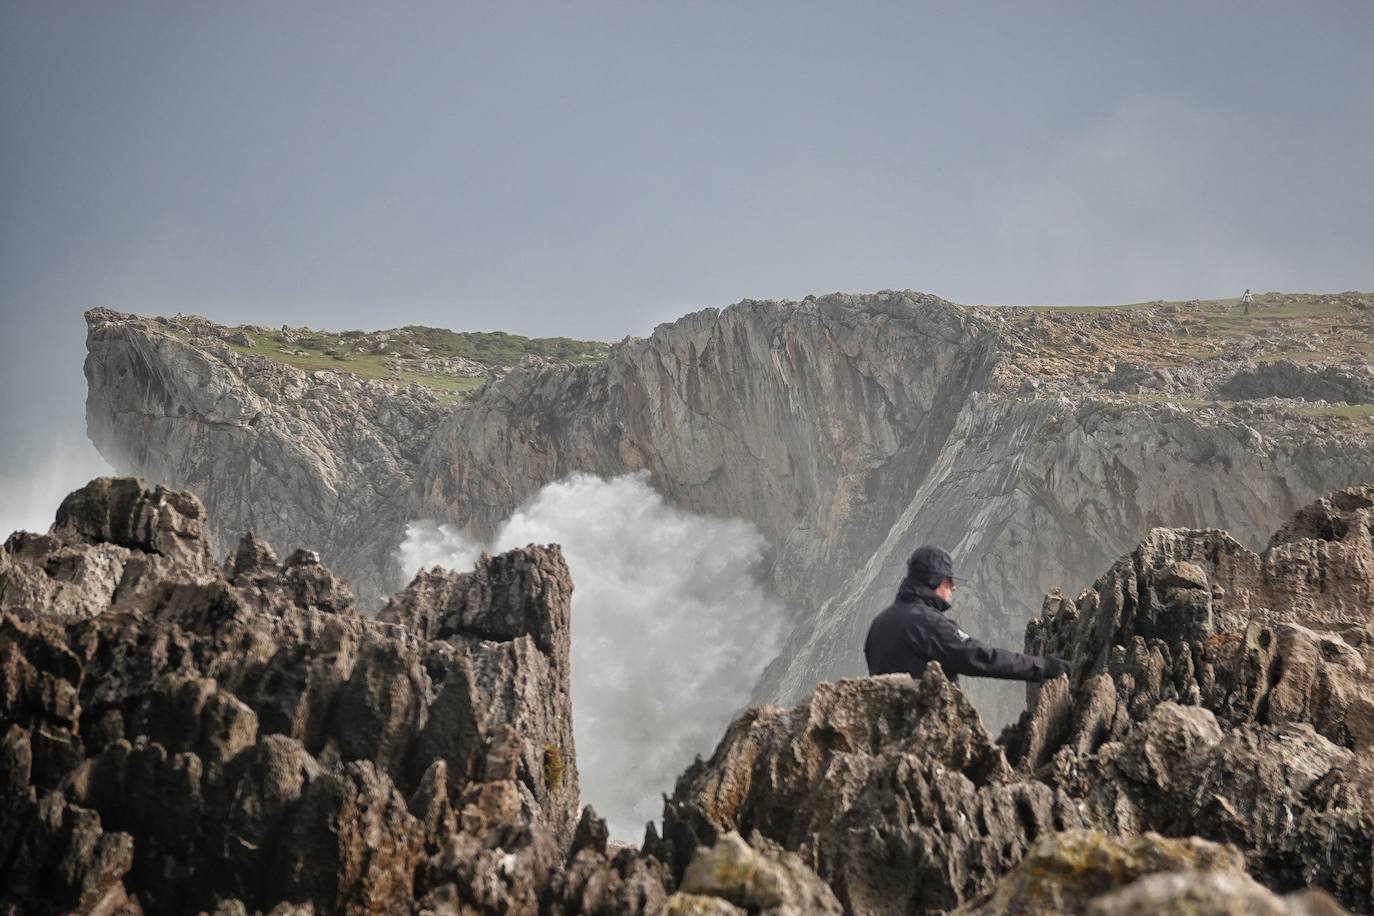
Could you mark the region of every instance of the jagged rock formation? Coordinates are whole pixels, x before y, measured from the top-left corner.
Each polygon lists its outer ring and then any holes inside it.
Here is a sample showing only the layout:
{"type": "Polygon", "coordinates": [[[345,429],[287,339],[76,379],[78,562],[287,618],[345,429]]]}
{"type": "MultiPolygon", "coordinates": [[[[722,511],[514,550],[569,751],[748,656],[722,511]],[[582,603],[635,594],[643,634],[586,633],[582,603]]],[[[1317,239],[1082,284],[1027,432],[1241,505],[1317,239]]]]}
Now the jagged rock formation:
{"type": "Polygon", "coordinates": [[[699,912],[757,913],[769,916],[838,915],[843,912],[832,891],[797,857],[756,833],[746,842],[735,833],[727,832],[720,836],[713,847],[698,848],[690,861],[677,891],[667,902],[665,911],[682,913],[699,912]]]}
{"type": "MultiPolygon", "coordinates": [[[[281,901],[312,905],[320,912],[393,912],[423,906],[532,912],[573,837],[578,811],[578,782],[568,694],[570,577],[558,549],[532,547],[482,561],[470,575],[424,574],[373,620],[356,612],[348,589],[307,550],[281,561],[263,541],[246,535],[222,568],[211,560],[204,509],[195,497],[128,479],[101,479],[67,497],[49,534],[14,534],[0,553],[0,822],[0,912],[130,912],[265,911],[281,901]]],[[[580,866],[604,880],[604,854],[580,866]]]]}
{"type": "Polygon", "coordinates": [[[222,566],[211,559],[205,510],[194,496],[128,479],[101,479],[67,497],[49,534],[15,533],[0,554],[0,914],[276,913],[637,914],[744,911],[780,916],[841,912],[834,894],[801,860],[762,837],[725,836],[701,853],[680,889],[654,856],[609,844],[606,825],[590,807],[577,815],[578,777],[568,698],[570,579],[558,549],[533,547],[483,559],[470,575],[423,572],[373,620],[356,612],[349,590],[307,550],[281,561],[264,541],[247,534],[222,566]]]}
{"type": "MultiPolygon", "coordinates": [[[[964,624],[988,640],[1014,642],[1036,609],[1025,599],[1059,582],[1087,580],[1156,525],[1220,525],[1254,547],[1289,514],[1326,491],[1359,482],[1374,462],[1373,406],[1329,403],[1366,396],[1374,298],[1262,296],[1253,317],[1229,303],[1190,303],[1080,312],[970,308],[908,291],[740,304],[702,311],[612,347],[604,362],[573,366],[526,362],[455,407],[333,373],[309,374],[235,351],[220,340],[199,345],[155,322],[96,310],[88,317],[91,439],[117,466],[195,489],[221,518],[217,536],[251,527],[276,540],[314,544],[372,602],[397,584],[393,553],[407,518],[435,518],[482,538],[546,483],[578,470],[609,475],[645,470],[670,501],[698,512],[746,517],[769,538],[773,586],[802,612],[786,648],[759,688],[761,698],[796,702],[819,680],[860,672],[859,639],[870,615],[890,598],[904,558],[919,541],[943,542],[974,579],[961,598],[964,624]]],[[[982,708],[1004,722],[1020,709],[1019,694],[988,688],[982,708]]]]}
{"type": "Polygon", "coordinates": [[[1027,713],[995,741],[964,694],[933,665],[920,681],[894,676],[823,683],[796,708],[756,707],[735,720],[712,757],[685,772],[642,848],[615,847],[590,807],[577,816],[577,774],[568,695],[570,577],[557,549],[533,547],[483,559],[470,575],[424,572],[374,619],[357,613],[349,590],[307,550],[282,560],[250,534],[221,566],[212,561],[204,508],[193,496],[127,479],[101,479],[66,498],[49,534],[13,534],[0,556],[0,913],[204,913],[723,914],[1053,913],[1342,913],[1336,904],[1312,885],[1359,913],[1374,910],[1374,486],[1340,491],[1301,510],[1257,556],[1220,531],[1158,530],[1074,601],[1051,594],[1026,643],[1073,659],[1072,675],[1037,688],[1027,713]]]}
{"type": "MultiPolygon", "coordinates": [[[[682,873],[688,850],[713,842],[725,830],[755,831],[803,857],[829,883],[849,913],[937,912],[971,904],[1049,833],[1080,828],[1127,836],[1149,831],[1234,844],[1252,877],[1276,892],[1320,886],[1356,912],[1374,912],[1374,502],[1374,486],[1341,491],[1304,509],[1256,555],[1219,530],[1157,530],[1076,600],[1050,595],[1044,616],[1028,625],[1026,647],[1071,658],[1072,674],[1036,689],[1029,710],[995,743],[964,695],[933,664],[919,682],[898,676],[822,683],[800,707],[752,709],[733,724],[712,758],[685,773],[665,809],[663,837],[651,836],[647,847],[682,873]]],[[[1118,905],[1126,910],[1174,893],[1186,895],[1187,882],[1140,888],[1118,905]]]]}

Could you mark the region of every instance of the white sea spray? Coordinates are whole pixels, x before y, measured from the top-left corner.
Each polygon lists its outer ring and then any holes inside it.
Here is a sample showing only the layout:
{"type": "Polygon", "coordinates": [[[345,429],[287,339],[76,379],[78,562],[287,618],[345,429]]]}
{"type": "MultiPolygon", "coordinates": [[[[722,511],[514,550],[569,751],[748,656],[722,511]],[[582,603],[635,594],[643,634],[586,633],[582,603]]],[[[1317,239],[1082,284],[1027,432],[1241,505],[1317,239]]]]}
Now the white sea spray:
{"type": "Polygon", "coordinates": [[[400,552],[408,573],[437,564],[458,571],[469,570],[483,549],[495,552],[535,543],[559,543],[572,570],[574,586],[572,625],[572,693],[578,764],[584,800],[606,817],[615,836],[629,841],[640,837],[645,822],[660,815],[661,799],[696,754],[709,755],[732,717],[747,704],[751,688],[778,648],[785,608],[762,583],[760,571],[767,542],[749,522],[696,515],[668,505],[642,474],[606,479],[578,474],[546,486],[509,518],[489,545],[477,544],[450,527],[419,520],[409,525],[400,552]]]}

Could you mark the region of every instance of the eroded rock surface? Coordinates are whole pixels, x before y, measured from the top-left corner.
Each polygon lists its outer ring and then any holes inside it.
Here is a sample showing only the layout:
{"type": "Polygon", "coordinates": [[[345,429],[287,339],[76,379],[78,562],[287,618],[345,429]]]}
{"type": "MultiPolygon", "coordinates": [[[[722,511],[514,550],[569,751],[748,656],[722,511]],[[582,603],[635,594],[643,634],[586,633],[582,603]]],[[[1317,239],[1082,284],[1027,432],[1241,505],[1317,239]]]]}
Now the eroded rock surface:
{"type": "MultiPolygon", "coordinates": [[[[205,510],[194,496],[126,479],[100,479],[67,497],[49,534],[15,534],[0,555],[0,912],[264,912],[284,902],[321,912],[388,913],[415,910],[530,913],[561,898],[550,889],[578,825],[578,781],[568,692],[570,577],[558,549],[532,547],[481,560],[473,574],[425,573],[373,620],[355,611],[349,589],[308,550],[280,559],[265,542],[246,535],[222,567],[211,561],[205,510]]],[[[614,871],[603,849],[579,865],[585,886],[614,871]]],[[[621,879],[650,887],[639,896],[657,900],[640,865],[625,865],[621,879]]],[[[600,899],[611,892],[583,887],[569,899],[600,899]]]]}
{"type": "MultiPolygon", "coordinates": [[[[796,854],[828,882],[848,913],[933,913],[971,905],[1053,834],[1085,828],[1115,838],[1154,832],[1232,845],[1228,855],[1264,887],[1283,894],[1315,885],[1358,913],[1374,911],[1374,769],[1369,728],[1374,689],[1374,486],[1342,490],[1305,508],[1257,555],[1220,530],[1157,530],[1078,598],[1047,597],[1045,615],[1027,627],[1027,648],[1072,659],[1071,675],[1035,688],[1028,712],[995,742],[964,695],[932,664],[919,682],[897,675],[824,683],[796,708],[757,707],[735,721],[713,755],[684,774],[666,807],[662,837],[651,835],[647,847],[683,875],[695,847],[714,844],[728,831],[755,832],[796,854]]],[[[1100,912],[1138,912],[1152,900],[1179,910],[1229,887],[1244,899],[1253,889],[1238,877],[1156,881],[1098,901],[1110,888],[1099,881],[1085,897],[1033,864],[1022,870],[1058,889],[1045,910],[1008,908],[1027,896],[1010,885],[980,912],[1079,912],[1091,897],[1100,912]]],[[[1262,894],[1254,898],[1275,912],[1299,912],[1318,898],[1284,902],[1262,894]]],[[[1102,852],[1125,861],[1140,858],[1131,842],[1102,852]]],[[[1200,862],[1134,871],[1200,870],[1200,862]]],[[[1051,846],[1044,864],[1063,859],[1063,846],[1051,846]]]]}
{"type": "Polygon", "coordinates": [[[246,535],[222,566],[211,561],[204,507],[192,496],[126,479],[102,479],[69,496],[49,533],[12,535],[0,559],[0,913],[175,913],[740,914],[1057,913],[1329,913],[1374,911],[1374,766],[1370,755],[1374,656],[1374,486],[1341,490],[1300,510],[1257,555],[1218,530],[1157,530],[1074,600],[1053,593],[1027,632],[1028,647],[1072,658],[1071,675],[1033,689],[1029,710],[995,741],[966,696],[933,665],[919,681],[893,676],[825,682],[794,708],[755,707],[735,720],[712,757],[687,770],[640,849],[615,845],[591,808],[579,812],[568,693],[570,579],[557,549],[533,547],[483,559],[472,574],[423,573],[373,620],[356,612],[349,589],[308,550],[280,559],[264,541],[246,535]]]}

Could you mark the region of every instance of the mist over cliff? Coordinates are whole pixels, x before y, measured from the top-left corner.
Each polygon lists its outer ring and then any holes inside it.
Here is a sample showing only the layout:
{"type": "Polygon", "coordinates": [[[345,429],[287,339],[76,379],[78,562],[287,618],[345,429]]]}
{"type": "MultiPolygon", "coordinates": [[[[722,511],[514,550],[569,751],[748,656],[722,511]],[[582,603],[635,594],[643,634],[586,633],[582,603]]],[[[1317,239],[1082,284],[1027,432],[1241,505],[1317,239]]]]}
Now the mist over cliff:
{"type": "Polygon", "coordinates": [[[495,553],[531,544],[558,543],[567,557],[574,580],[572,627],[572,695],[584,799],[606,818],[614,835],[628,841],[640,839],[645,823],[660,815],[660,794],[697,755],[708,756],[730,719],[744,707],[762,670],[778,650],[786,609],[760,581],[766,543],[754,526],[736,519],[711,518],[669,507],[642,472],[609,480],[578,474],[548,485],[514,514],[488,543],[480,544],[449,526],[423,520],[409,523],[400,550],[404,567],[412,572],[438,565],[462,573],[470,569],[484,550],[495,553]]]}

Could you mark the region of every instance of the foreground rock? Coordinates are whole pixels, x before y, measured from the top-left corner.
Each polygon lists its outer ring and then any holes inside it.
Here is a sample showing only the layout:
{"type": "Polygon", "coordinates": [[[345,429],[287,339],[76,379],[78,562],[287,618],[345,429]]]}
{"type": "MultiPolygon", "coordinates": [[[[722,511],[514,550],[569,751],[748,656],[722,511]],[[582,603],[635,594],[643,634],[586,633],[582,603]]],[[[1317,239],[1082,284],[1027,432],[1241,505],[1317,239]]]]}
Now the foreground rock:
{"type": "Polygon", "coordinates": [[[1090,831],[1072,831],[1042,838],[1008,876],[984,899],[957,911],[960,916],[1046,916],[1050,914],[1101,916],[1329,916],[1345,912],[1325,892],[1306,890],[1281,899],[1244,873],[1244,858],[1232,847],[1197,839],[1173,840],[1155,834],[1115,839],[1090,831]]]}
{"type": "MultiPolygon", "coordinates": [[[[1234,845],[1250,877],[1281,893],[1315,885],[1357,912],[1374,911],[1374,618],[1374,486],[1341,491],[1302,510],[1258,556],[1221,531],[1159,530],[1075,601],[1050,596],[1046,616],[1028,626],[1027,648],[1071,658],[1073,674],[1037,689],[1027,714],[994,742],[966,697],[933,665],[918,683],[899,676],[822,683],[800,707],[752,709],[734,723],[710,760],[686,772],[666,806],[663,834],[647,846],[682,874],[695,847],[713,843],[727,831],[756,832],[795,853],[827,881],[849,913],[935,913],[971,904],[1049,835],[1079,828],[1125,837],[1150,831],[1234,845]]],[[[1123,912],[1203,887],[1161,881],[1116,899],[1123,912]]]]}
{"type": "Polygon", "coordinates": [[[895,676],[825,682],[796,708],[756,707],[736,719],[712,757],[685,772],[641,849],[614,846],[591,808],[580,812],[568,693],[570,575],[557,549],[533,547],[483,559],[472,574],[423,573],[374,620],[355,612],[350,591],[306,550],[280,560],[266,544],[248,535],[222,566],[211,560],[204,509],[194,497],[128,479],[100,479],[68,497],[49,534],[14,534],[0,553],[0,913],[180,913],[721,914],[1090,913],[1099,914],[1374,912],[1374,716],[1374,486],[1344,490],[1303,509],[1258,556],[1219,531],[1158,530],[1074,601],[1052,595],[1026,642],[1073,659],[1072,675],[1036,689],[1026,715],[994,741],[966,696],[933,665],[919,681],[895,676]]]}
{"type": "Polygon", "coordinates": [[[569,703],[570,574],[557,548],[532,547],[482,559],[473,573],[423,572],[373,620],[355,612],[350,591],[307,550],[281,561],[268,545],[249,534],[221,567],[211,559],[205,510],[194,496],[128,479],[101,479],[67,497],[49,534],[16,533],[0,554],[0,913],[276,913],[649,914],[698,904],[784,916],[841,911],[832,891],[800,860],[762,837],[728,837],[699,853],[698,865],[670,905],[673,877],[654,856],[609,845],[606,825],[589,807],[578,816],[578,777],[569,703]]]}
{"type": "MultiPolygon", "coordinates": [[[[0,554],[0,813],[0,911],[17,913],[254,911],[286,901],[326,912],[397,912],[423,907],[535,913],[573,838],[578,809],[578,781],[568,693],[570,577],[558,549],[533,547],[482,560],[471,574],[424,573],[374,621],[355,612],[350,591],[307,550],[280,560],[265,543],[247,535],[222,568],[210,560],[205,511],[194,497],[128,479],[102,479],[67,497],[50,534],[15,534],[0,554]]],[[[599,874],[610,866],[603,853],[581,867],[599,874]]]]}

